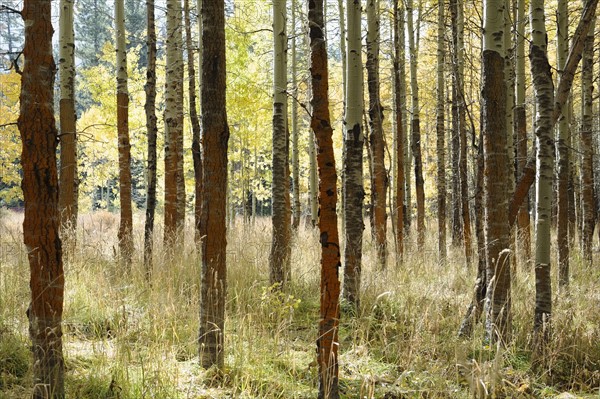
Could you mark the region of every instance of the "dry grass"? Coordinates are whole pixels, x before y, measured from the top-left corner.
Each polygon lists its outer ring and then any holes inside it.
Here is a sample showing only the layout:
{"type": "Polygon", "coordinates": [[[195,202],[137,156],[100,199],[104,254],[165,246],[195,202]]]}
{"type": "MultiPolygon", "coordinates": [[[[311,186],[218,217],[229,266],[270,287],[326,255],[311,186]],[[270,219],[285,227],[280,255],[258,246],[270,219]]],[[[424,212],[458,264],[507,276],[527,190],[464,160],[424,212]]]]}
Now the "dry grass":
{"type": "MultiPolygon", "coordinates": [[[[199,265],[192,243],[193,231],[186,231],[185,248],[170,260],[162,250],[158,227],[152,289],[145,283],[139,252],[131,274],[125,276],[116,260],[118,216],[105,212],[82,216],[79,225],[77,249],[65,266],[66,290],[64,319],[68,398],[312,398],[316,396],[315,344],[318,316],[319,248],[315,229],[301,228],[293,242],[293,283],[285,295],[268,288],[269,219],[245,226],[239,221],[228,231],[228,294],[226,332],[226,369],[224,375],[197,367],[197,341],[199,302],[199,265]]],[[[530,348],[534,297],[533,269],[518,265],[513,287],[514,339],[508,348],[485,347],[480,324],[471,340],[459,340],[456,335],[474,283],[474,270],[468,270],[459,249],[450,249],[446,265],[437,263],[435,237],[428,235],[427,250],[417,253],[411,241],[403,264],[397,267],[391,254],[387,271],[374,270],[375,256],[368,230],[366,236],[361,308],[355,318],[343,317],[340,329],[341,396],[348,398],[442,398],[499,397],[529,398],[552,397],[564,391],[597,396],[600,381],[600,294],[597,288],[600,268],[584,267],[577,257],[572,260],[573,280],[570,295],[555,295],[553,336],[546,368],[532,368],[530,348]]],[[[27,337],[28,267],[21,243],[21,216],[4,212],[0,220],[0,339],[0,398],[28,398],[30,377],[26,370],[27,337]],[[16,360],[20,373],[10,371],[5,359],[16,360]]],[[[135,231],[142,232],[143,216],[138,214],[135,231]]],[[[138,233],[135,244],[140,248],[142,236],[138,233]]]]}

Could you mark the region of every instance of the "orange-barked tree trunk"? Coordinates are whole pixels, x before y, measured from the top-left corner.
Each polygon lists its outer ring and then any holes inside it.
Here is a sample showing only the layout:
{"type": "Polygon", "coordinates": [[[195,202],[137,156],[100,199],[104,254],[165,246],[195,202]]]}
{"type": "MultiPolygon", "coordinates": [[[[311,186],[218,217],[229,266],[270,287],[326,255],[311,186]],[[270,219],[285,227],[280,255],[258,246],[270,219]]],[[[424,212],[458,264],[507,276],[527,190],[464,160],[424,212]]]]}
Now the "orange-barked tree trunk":
{"type": "Polygon", "coordinates": [[[24,66],[21,83],[19,127],[22,143],[21,161],[23,172],[22,186],[25,206],[23,230],[30,268],[31,303],[28,310],[29,328],[33,353],[33,399],[55,399],[64,398],[64,367],[61,323],[63,308],[64,282],[61,241],[59,235],[59,220],[58,177],[56,164],[57,134],[54,116],[54,79],[56,66],[53,59],[52,48],[51,0],[25,0],[22,15],[25,27],[24,66]]]}
{"type": "Polygon", "coordinates": [[[339,304],[340,287],[339,272],[341,265],[336,206],[337,200],[337,179],[332,138],[333,132],[330,121],[328,94],[328,68],[326,43],[324,35],[323,0],[309,0],[308,21],[311,53],[310,64],[312,95],[311,104],[313,111],[311,124],[317,143],[317,158],[319,177],[319,224],[321,251],[320,316],[317,344],[317,359],[319,370],[319,399],[339,399],[338,382],[338,351],[339,347],[338,330],[340,313],[339,304]]]}
{"type": "Polygon", "coordinates": [[[225,302],[227,286],[226,275],[226,222],[227,186],[227,153],[229,134],[226,113],[226,78],[224,0],[203,1],[202,14],[202,51],[201,106],[203,141],[203,182],[201,219],[200,223],[201,235],[202,268],[199,340],[200,364],[204,369],[215,365],[222,370],[224,363],[223,335],[225,316],[225,302]]]}

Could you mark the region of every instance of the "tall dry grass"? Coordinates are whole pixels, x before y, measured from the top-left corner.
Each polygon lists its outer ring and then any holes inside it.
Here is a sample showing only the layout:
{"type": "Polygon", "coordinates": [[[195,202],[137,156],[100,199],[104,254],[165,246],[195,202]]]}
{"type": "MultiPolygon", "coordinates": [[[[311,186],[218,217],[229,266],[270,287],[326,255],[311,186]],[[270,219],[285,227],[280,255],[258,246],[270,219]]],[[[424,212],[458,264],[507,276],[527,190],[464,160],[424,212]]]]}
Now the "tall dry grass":
{"type": "MultiPolygon", "coordinates": [[[[270,219],[259,219],[245,226],[240,219],[228,231],[228,289],[226,331],[226,369],[223,373],[201,370],[197,364],[200,265],[192,242],[193,230],[185,230],[186,241],[174,255],[162,249],[161,226],[157,226],[154,263],[151,285],[146,283],[141,260],[143,216],[138,214],[135,223],[137,255],[130,275],[119,268],[116,238],[119,217],[106,211],[82,216],[77,233],[77,248],[65,264],[66,286],[64,321],[68,398],[312,398],[316,396],[316,338],[319,313],[319,248],[316,230],[303,226],[294,237],[292,252],[292,283],[285,294],[268,287],[268,258],[270,243],[270,219]]],[[[403,263],[397,264],[392,251],[386,271],[376,270],[376,252],[366,230],[361,306],[355,317],[342,316],[340,331],[340,390],[345,398],[389,398],[550,397],[566,390],[597,396],[600,383],[600,294],[598,288],[600,269],[584,266],[576,253],[572,260],[572,281],[570,294],[555,294],[552,338],[545,367],[533,368],[530,349],[534,298],[534,270],[521,260],[516,268],[513,289],[513,340],[506,348],[488,347],[483,339],[483,327],[478,325],[471,340],[459,340],[456,333],[471,296],[476,271],[466,265],[460,248],[450,248],[447,262],[438,262],[434,235],[428,235],[425,251],[417,252],[411,235],[403,263]]],[[[4,212],[0,220],[0,289],[0,398],[27,398],[29,385],[26,308],[29,300],[27,260],[21,242],[21,216],[4,212]],[[4,359],[16,359],[11,366],[4,359]]]]}

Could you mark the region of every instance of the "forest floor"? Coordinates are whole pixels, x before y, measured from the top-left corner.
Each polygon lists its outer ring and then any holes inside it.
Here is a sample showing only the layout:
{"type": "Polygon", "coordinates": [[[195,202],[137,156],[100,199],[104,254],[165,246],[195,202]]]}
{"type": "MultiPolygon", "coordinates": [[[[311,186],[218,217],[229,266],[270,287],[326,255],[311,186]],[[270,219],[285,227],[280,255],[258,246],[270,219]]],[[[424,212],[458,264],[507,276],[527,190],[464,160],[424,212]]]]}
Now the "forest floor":
{"type": "MultiPolygon", "coordinates": [[[[99,212],[80,217],[77,249],[65,263],[64,347],[67,397],[80,399],[189,398],[315,398],[317,389],[316,344],[319,303],[319,248],[316,229],[301,227],[295,237],[292,252],[292,283],[285,295],[268,288],[268,257],[270,245],[270,219],[257,219],[254,224],[245,226],[240,220],[228,230],[228,293],[225,338],[226,366],[223,374],[198,367],[197,346],[200,266],[192,244],[193,231],[186,231],[187,243],[171,260],[160,248],[161,227],[157,227],[157,246],[151,286],[145,283],[140,250],[136,255],[131,273],[125,274],[116,258],[117,215],[99,212]]],[[[473,397],[552,398],[600,398],[600,267],[584,267],[575,253],[571,261],[572,281],[569,295],[554,294],[553,331],[544,366],[534,366],[530,352],[535,280],[532,265],[519,261],[513,282],[513,340],[506,348],[485,346],[482,324],[478,324],[471,339],[458,339],[457,331],[472,295],[477,266],[467,266],[460,248],[450,248],[447,264],[438,264],[435,237],[429,234],[425,250],[417,252],[411,235],[403,264],[396,265],[392,243],[387,271],[376,270],[370,233],[366,231],[361,307],[356,317],[342,317],[340,331],[340,389],[342,398],[469,398],[473,397]]],[[[29,301],[29,269],[22,242],[22,215],[0,210],[0,398],[28,398],[32,390],[26,312],[29,301]]],[[[135,226],[137,248],[141,248],[143,216],[138,214],[135,226]]]]}

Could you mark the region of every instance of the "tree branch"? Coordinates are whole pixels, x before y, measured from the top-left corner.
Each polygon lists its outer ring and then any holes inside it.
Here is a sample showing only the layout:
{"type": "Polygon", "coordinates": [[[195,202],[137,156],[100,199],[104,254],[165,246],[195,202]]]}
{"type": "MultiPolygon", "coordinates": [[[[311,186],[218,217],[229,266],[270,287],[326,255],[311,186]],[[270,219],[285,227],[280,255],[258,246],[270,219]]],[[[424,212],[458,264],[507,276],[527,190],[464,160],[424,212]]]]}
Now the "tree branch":
{"type": "MultiPolygon", "coordinates": [[[[558,87],[556,91],[554,107],[552,118],[552,125],[554,126],[562,113],[562,110],[568,99],[577,67],[581,59],[585,40],[590,28],[590,23],[595,17],[598,0],[589,0],[582,12],[582,15],[574,34],[572,44],[564,70],[561,72],[558,87]]],[[[516,220],[518,211],[535,179],[536,165],[535,151],[529,158],[521,176],[518,182],[509,207],[509,223],[511,227],[516,220]]]]}

